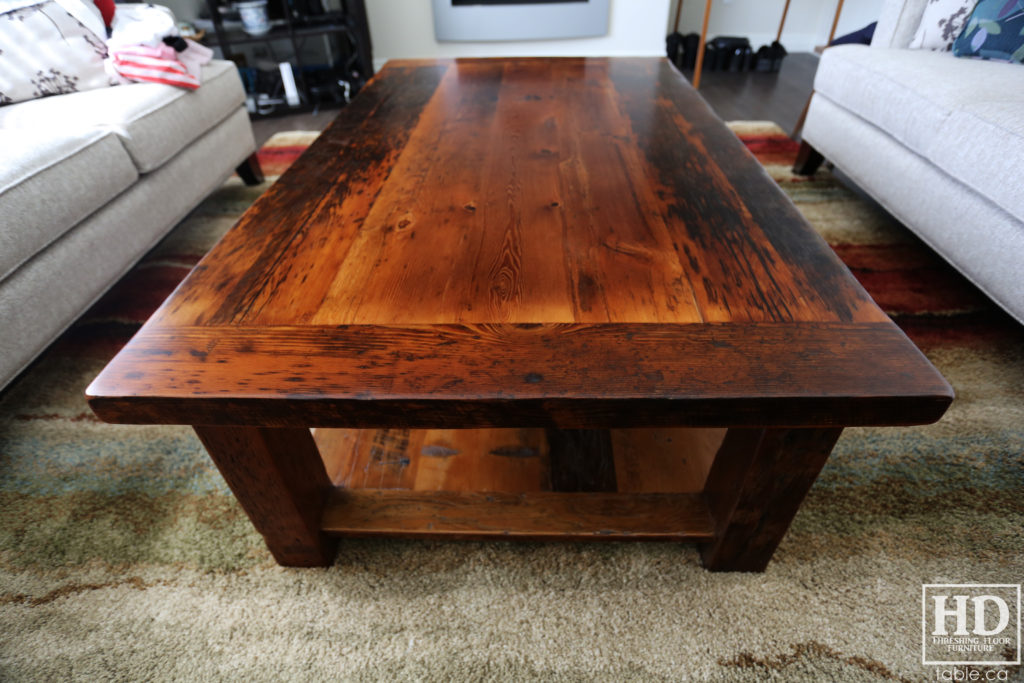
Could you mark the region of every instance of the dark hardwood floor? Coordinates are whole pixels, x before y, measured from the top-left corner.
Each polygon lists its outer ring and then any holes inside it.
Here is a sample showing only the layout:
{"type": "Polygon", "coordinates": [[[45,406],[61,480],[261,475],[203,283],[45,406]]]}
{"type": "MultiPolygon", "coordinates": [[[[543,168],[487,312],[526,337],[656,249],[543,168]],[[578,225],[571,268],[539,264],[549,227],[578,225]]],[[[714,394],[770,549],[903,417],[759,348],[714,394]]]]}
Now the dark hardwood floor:
{"type": "MultiPolygon", "coordinates": [[[[792,132],[811,94],[819,57],[812,53],[794,53],[786,57],[779,72],[769,73],[748,72],[737,73],[704,71],[699,92],[720,118],[727,121],[736,120],[765,120],[774,121],[788,133],[792,132]]],[[[684,70],[684,75],[692,82],[692,72],[684,70]]]]}
{"type": "MultiPolygon", "coordinates": [[[[781,71],[774,73],[760,73],[754,72],[738,73],[703,71],[700,93],[722,120],[770,120],[780,125],[787,133],[791,133],[812,91],[813,80],[818,62],[818,55],[809,53],[793,53],[784,59],[781,71]]],[[[320,131],[339,113],[339,109],[326,109],[318,112],[268,118],[254,119],[253,126],[257,144],[261,145],[276,132],[297,130],[320,131]]],[[[692,81],[692,72],[683,72],[686,77],[692,81]]]]}

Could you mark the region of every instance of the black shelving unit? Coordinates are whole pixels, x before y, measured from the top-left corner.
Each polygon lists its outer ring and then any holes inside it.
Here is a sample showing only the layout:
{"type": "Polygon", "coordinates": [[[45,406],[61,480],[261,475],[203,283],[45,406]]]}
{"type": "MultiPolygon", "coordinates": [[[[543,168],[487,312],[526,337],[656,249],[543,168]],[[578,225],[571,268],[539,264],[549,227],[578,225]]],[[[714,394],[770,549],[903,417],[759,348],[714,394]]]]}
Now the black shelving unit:
{"type": "MultiPolygon", "coordinates": [[[[240,29],[225,28],[219,7],[232,4],[227,0],[206,0],[214,27],[213,41],[208,37],[205,42],[219,47],[225,58],[238,62],[243,61],[239,46],[258,44],[265,44],[274,62],[289,61],[301,100],[298,106],[281,105],[275,107],[270,116],[301,112],[332,105],[316,95],[315,87],[309,76],[311,72],[303,62],[302,49],[307,39],[325,36],[341,36],[348,45],[337,62],[326,65],[327,78],[341,79],[349,83],[352,97],[373,74],[372,49],[364,0],[340,0],[341,11],[305,14],[297,10],[295,0],[269,0],[280,3],[279,8],[283,10],[283,20],[275,21],[269,32],[258,36],[249,35],[240,29]],[[273,44],[283,42],[290,46],[286,59],[278,59],[273,44]]],[[[257,112],[254,116],[265,115],[257,112]]]]}

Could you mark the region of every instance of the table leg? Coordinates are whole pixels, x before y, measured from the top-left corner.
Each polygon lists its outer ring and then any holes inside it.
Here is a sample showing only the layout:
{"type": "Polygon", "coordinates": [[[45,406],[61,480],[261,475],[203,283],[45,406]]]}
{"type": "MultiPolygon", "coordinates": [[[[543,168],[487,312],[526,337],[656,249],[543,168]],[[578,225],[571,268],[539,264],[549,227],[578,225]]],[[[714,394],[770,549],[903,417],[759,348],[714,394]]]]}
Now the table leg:
{"type": "Polygon", "coordinates": [[[264,175],[258,159],[258,155],[255,151],[244,161],[240,165],[236,167],[236,171],[246,185],[251,186],[258,185],[264,181],[264,175]]]}
{"type": "Polygon", "coordinates": [[[263,536],[276,561],[283,566],[329,566],[335,557],[336,541],[326,536],[319,528],[325,499],[331,487],[324,465],[309,429],[224,426],[193,426],[196,432],[231,489],[254,525],[263,536]]]}
{"type": "Polygon", "coordinates": [[[824,161],[824,156],[805,141],[801,141],[797,156],[792,171],[798,175],[809,176],[814,174],[824,161]]]}
{"type": "Polygon", "coordinates": [[[763,571],[842,432],[842,428],[788,429],[730,428],[709,472],[704,493],[715,524],[715,539],[702,547],[703,564],[707,569],[717,571],[763,571]]]}

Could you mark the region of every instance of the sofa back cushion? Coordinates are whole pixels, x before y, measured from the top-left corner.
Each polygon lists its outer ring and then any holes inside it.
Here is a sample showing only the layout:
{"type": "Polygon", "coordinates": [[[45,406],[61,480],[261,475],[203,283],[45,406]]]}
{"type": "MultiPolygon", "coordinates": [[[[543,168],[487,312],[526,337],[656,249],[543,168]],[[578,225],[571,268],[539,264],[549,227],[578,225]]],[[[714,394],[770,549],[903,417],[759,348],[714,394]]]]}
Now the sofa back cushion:
{"type": "Polygon", "coordinates": [[[965,29],[956,40],[953,46],[953,53],[959,57],[977,57],[1024,64],[1024,0],[981,0],[972,13],[965,29]]]}
{"type": "Polygon", "coordinates": [[[879,18],[871,45],[875,47],[892,48],[907,48],[913,39],[918,28],[929,0],[885,0],[879,18]]]}
{"type": "Polygon", "coordinates": [[[978,0],[929,0],[913,39],[908,47],[912,49],[927,49],[935,51],[949,51],[952,47],[953,43],[967,22],[968,17],[978,0]]]}
{"type": "Polygon", "coordinates": [[[107,54],[101,18],[94,5],[77,0],[45,0],[41,2],[16,1],[5,6],[0,16],[0,106],[51,95],[82,91],[109,86],[111,82],[104,69],[103,61],[107,54]],[[95,31],[98,21],[99,33],[95,31]]]}
{"type": "Polygon", "coordinates": [[[63,130],[101,129],[115,132],[140,173],[149,173],[160,167],[207,131],[212,129],[245,103],[245,94],[236,66],[231,62],[215,60],[202,67],[202,87],[193,91],[157,83],[139,83],[72,94],[59,98],[44,98],[12,107],[0,107],[0,129],[59,128],[63,130]]]}

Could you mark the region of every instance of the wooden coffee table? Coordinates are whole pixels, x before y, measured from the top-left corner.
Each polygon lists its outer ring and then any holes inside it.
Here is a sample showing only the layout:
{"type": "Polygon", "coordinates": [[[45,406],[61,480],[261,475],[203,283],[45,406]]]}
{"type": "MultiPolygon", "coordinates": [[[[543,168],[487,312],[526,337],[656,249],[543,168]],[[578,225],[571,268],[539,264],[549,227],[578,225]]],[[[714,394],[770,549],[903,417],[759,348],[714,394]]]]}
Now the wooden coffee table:
{"type": "Polygon", "coordinates": [[[95,414],[112,423],[192,425],[279,564],[301,566],[331,564],[337,536],[385,534],[440,538],[655,539],[700,542],[705,566],[716,570],[763,570],[845,426],[923,424],[939,419],[952,399],[951,387],[875,304],[754,159],[667,61],[652,59],[514,59],[391,62],[273,187],[257,201],[92,384],[87,394],[95,414]]]}

